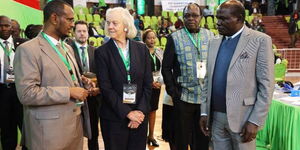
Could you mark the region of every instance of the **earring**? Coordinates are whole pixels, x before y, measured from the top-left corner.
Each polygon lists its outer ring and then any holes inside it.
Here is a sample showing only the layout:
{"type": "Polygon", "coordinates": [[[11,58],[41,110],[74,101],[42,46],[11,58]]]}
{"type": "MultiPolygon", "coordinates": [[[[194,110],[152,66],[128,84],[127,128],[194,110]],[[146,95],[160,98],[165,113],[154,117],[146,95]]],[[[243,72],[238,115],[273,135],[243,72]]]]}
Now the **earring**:
{"type": "Polygon", "coordinates": [[[129,30],[126,28],[124,28],[124,31],[127,32],[129,30]]]}

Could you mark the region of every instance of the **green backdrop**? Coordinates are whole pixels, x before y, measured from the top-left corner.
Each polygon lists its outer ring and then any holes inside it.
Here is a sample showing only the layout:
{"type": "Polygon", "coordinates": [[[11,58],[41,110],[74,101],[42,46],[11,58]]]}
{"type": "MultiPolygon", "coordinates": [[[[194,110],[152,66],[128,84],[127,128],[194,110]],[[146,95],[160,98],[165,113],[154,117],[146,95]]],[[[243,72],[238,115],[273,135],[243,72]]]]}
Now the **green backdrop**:
{"type": "Polygon", "coordinates": [[[28,24],[42,24],[43,18],[42,11],[40,10],[35,9],[19,3],[12,0],[0,0],[0,15],[4,15],[9,17],[9,18],[17,20],[19,22],[22,29],[25,29],[28,24]]]}

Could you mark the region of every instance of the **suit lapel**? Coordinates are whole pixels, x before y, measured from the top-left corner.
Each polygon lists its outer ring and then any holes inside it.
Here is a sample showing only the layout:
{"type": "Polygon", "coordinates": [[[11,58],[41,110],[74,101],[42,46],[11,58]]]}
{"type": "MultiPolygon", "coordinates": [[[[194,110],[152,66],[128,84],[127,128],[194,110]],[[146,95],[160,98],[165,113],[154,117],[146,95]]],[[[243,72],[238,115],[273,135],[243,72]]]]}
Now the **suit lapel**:
{"type": "Polygon", "coordinates": [[[93,65],[94,59],[94,52],[95,48],[94,50],[91,46],[88,46],[88,50],[89,64],[89,68],[90,72],[94,72],[94,68],[93,70],[94,67],[94,63],[93,65]]]}
{"type": "Polygon", "coordinates": [[[236,61],[245,48],[249,40],[249,29],[246,27],[245,27],[243,32],[242,33],[237,45],[237,46],[231,60],[229,68],[230,69],[236,61]]]}
{"type": "Polygon", "coordinates": [[[74,55],[77,62],[78,66],[80,70],[80,72],[83,72],[82,69],[83,71],[83,68],[80,57],[79,51],[75,43],[76,42],[72,42],[72,47],[74,51],[74,55]]]}
{"type": "Polygon", "coordinates": [[[207,62],[211,64],[210,71],[211,73],[210,80],[212,80],[212,76],[214,72],[215,62],[215,61],[217,58],[218,53],[223,37],[224,36],[221,36],[217,39],[212,41],[210,45],[211,45],[211,50],[208,52],[210,53],[209,60],[211,62],[207,62]]]}
{"type": "Polygon", "coordinates": [[[72,80],[69,72],[68,69],[63,62],[59,57],[52,47],[50,45],[41,35],[40,33],[38,36],[38,37],[40,44],[41,50],[52,60],[54,64],[56,64],[59,69],[65,78],[70,84],[71,85],[73,85],[73,81],[72,80]]]}
{"type": "Polygon", "coordinates": [[[81,74],[79,70],[79,68],[77,64],[75,59],[74,58],[74,54],[72,53],[72,49],[71,49],[68,47],[67,55],[69,56],[71,62],[69,63],[72,63],[74,67],[77,77],[78,81],[81,87],[82,85],[83,87],[81,80],[81,74]]]}
{"type": "Polygon", "coordinates": [[[136,78],[135,76],[136,74],[136,68],[137,68],[136,66],[138,62],[137,63],[136,54],[136,50],[137,50],[139,49],[135,46],[137,45],[133,43],[132,40],[129,40],[129,44],[130,60],[130,73],[132,82],[134,82],[136,78]]]}
{"type": "Polygon", "coordinates": [[[127,80],[127,76],[126,69],[121,57],[117,48],[113,40],[111,38],[108,44],[109,44],[109,47],[111,50],[112,55],[119,68],[121,72],[123,77],[127,80]]]}

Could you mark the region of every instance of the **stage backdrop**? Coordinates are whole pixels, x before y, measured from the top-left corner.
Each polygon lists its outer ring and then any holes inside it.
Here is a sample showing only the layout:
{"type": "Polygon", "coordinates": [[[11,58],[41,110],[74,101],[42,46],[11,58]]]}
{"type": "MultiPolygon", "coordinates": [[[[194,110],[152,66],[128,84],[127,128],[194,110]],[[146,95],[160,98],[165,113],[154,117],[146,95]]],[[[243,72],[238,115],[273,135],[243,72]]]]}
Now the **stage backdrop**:
{"type": "Polygon", "coordinates": [[[25,29],[28,24],[42,24],[43,19],[42,16],[42,11],[41,11],[37,9],[12,0],[0,0],[0,14],[8,16],[9,18],[17,20],[19,22],[22,29],[25,29]]]}

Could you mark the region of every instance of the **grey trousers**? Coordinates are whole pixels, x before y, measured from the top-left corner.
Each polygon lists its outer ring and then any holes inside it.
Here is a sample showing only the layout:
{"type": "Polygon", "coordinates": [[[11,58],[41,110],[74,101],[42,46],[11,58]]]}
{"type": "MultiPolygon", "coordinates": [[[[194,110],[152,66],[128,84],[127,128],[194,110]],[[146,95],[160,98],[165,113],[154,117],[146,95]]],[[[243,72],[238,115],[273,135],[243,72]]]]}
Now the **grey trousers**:
{"type": "Polygon", "coordinates": [[[214,112],[212,124],[212,133],[213,149],[216,150],[255,150],[256,148],[256,141],[254,140],[250,142],[246,143],[242,143],[242,138],[240,135],[240,133],[235,133],[230,130],[226,113],[216,112],[214,112]]]}

